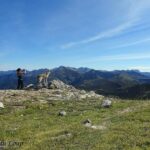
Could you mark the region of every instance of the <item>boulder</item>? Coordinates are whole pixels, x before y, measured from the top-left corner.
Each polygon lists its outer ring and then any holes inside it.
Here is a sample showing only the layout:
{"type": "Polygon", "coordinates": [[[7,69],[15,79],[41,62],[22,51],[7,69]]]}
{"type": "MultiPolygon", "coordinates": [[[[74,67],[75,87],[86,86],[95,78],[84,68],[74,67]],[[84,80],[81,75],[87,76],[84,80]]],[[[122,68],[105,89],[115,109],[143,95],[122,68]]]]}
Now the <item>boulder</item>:
{"type": "Polygon", "coordinates": [[[86,94],[86,91],[85,90],[81,90],[80,93],[81,94],[86,94]]]}
{"type": "Polygon", "coordinates": [[[112,106],[112,101],[111,101],[108,99],[107,99],[103,101],[101,106],[104,108],[108,108],[112,106]]]}
{"type": "Polygon", "coordinates": [[[90,119],[87,119],[82,123],[86,126],[91,126],[92,122],[90,119]]]}
{"type": "Polygon", "coordinates": [[[1,101],[0,104],[0,108],[4,108],[4,105],[1,101]]]}
{"type": "Polygon", "coordinates": [[[59,80],[54,80],[50,82],[48,86],[48,88],[53,89],[69,89],[70,88],[71,90],[72,86],[70,85],[68,85],[59,80]]]}
{"type": "Polygon", "coordinates": [[[90,91],[89,94],[94,97],[96,96],[96,93],[94,91],[90,91]]]}
{"type": "Polygon", "coordinates": [[[61,116],[66,116],[67,113],[64,111],[60,111],[58,115],[61,116]]]}

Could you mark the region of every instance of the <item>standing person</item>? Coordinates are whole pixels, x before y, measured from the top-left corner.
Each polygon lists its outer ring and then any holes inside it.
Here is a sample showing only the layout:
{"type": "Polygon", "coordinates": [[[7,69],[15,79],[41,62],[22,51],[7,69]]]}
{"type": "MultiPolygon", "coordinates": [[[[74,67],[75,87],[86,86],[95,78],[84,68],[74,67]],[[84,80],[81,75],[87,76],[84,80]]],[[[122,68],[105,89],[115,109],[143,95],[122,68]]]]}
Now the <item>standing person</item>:
{"type": "Polygon", "coordinates": [[[23,89],[24,88],[23,77],[25,73],[25,70],[23,70],[20,68],[19,67],[16,71],[17,76],[18,78],[18,82],[17,89],[23,89]]]}

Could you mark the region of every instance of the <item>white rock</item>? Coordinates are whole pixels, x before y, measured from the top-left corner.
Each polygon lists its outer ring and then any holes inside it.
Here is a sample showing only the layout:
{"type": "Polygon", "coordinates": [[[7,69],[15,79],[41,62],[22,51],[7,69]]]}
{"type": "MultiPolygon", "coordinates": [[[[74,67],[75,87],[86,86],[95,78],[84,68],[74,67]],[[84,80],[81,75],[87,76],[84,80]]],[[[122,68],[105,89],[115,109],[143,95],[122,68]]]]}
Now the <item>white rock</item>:
{"type": "Polygon", "coordinates": [[[112,105],[112,101],[111,101],[107,99],[102,102],[102,107],[107,108],[108,108],[112,105]]]}
{"type": "Polygon", "coordinates": [[[87,119],[82,123],[85,124],[91,124],[93,122],[89,119],[87,119]]]}
{"type": "Polygon", "coordinates": [[[107,128],[106,127],[101,125],[96,126],[98,125],[94,125],[90,127],[93,129],[103,130],[107,128]]]}
{"type": "Polygon", "coordinates": [[[66,116],[67,113],[64,111],[60,111],[59,114],[59,116],[66,116]]]}
{"type": "Polygon", "coordinates": [[[86,94],[86,91],[85,90],[81,90],[80,93],[82,94],[86,94]]]}
{"type": "Polygon", "coordinates": [[[88,97],[85,95],[80,95],[80,99],[86,99],[88,97]]]}
{"type": "Polygon", "coordinates": [[[4,106],[2,102],[0,102],[0,108],[4,108],[4,106]]]}
{"type": "Polygon", "coordinates": [[[94,91],[90,91],[89,94],[94,97],[96,94],[94,91]]]}
{"type": "Polygon", "coordinates": [[[85,123],[84,126],[89,127],[91,127],[91,123],[85,123]]]}

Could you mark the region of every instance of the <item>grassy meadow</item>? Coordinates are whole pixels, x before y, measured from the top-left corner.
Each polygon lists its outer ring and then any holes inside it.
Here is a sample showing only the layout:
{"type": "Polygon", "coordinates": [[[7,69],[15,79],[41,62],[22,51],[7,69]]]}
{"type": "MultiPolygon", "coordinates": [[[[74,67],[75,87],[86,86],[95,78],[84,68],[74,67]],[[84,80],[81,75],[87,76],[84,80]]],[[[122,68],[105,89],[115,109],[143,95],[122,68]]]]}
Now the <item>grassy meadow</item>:
{"type": "Polygon", "coordinates": [[[101,100],[67,101],[50,101],[47,103],[33,103],[29,100],[17,106],[12,106],[7,104],[4,109],[0,109],[0,143],[1,149],[12,150],[150,150],[150,101],[122,100],[113,99],[113,106],[110,108],[101,108],[101,100]],[[93,125],[100,127],[101,128],[94,128],[86,127],[83,123],[85,119],[90,119],[93,125]],[[58,114],[60,110],[65,110],[68,114],[65,116],[59,116],[58,114]]]}

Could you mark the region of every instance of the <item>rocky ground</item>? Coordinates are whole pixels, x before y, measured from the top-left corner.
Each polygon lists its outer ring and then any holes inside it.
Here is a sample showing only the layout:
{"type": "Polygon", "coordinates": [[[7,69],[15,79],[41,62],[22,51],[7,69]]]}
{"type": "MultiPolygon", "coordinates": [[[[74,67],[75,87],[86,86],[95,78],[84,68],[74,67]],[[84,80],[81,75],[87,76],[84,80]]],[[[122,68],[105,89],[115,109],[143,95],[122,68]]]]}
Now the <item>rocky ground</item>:
{"type": "Polygon", "coordinates": [[[53,80],[55,81],[52,81],[48,88],[42,88],[38,89],[30,88],[30,87],[25,90],[1,90],[0,93],[0,102],[2,102],[6,104],[9,103],[9,104],[13,103],[17,105],[18,104],[26,101],[29,100],[33,102],[37,102],[46,103],[52,100],[85,100],[89,98],[90,99],[103,99],[103,96],[97,94],[93,91],[89,92],[87,92],[83,90],[79,90],[73,87],[74,86],[67,85],[62,82],[58,80],[53,80]]]}
{"type": "Polygon", "coordinates": [[[149,150],[150,146],[150,101],[145,101],[127,100],[125,101],[117,99],[108,99],[100,95],[98,95],[93,92],[86,92],[65,84],[57,79],[51,82],[48,88],[35,89],[31,86],[25,90],[4,90],[0,91],[0,149],[13,150],[79,150],[149,150]]]}

